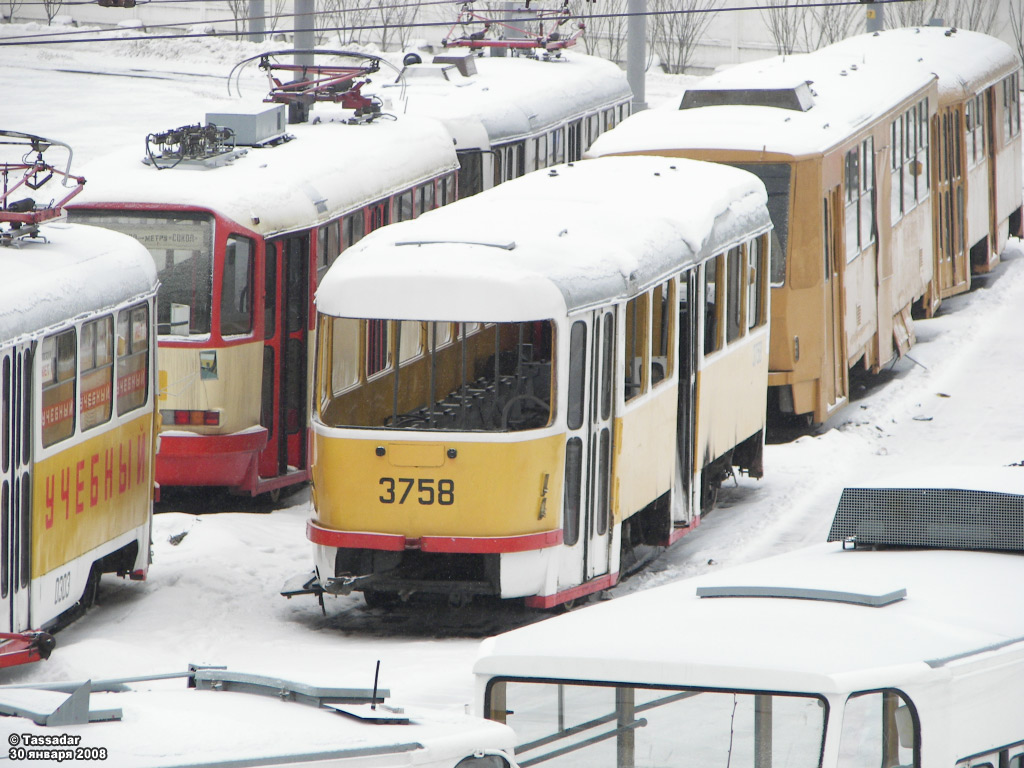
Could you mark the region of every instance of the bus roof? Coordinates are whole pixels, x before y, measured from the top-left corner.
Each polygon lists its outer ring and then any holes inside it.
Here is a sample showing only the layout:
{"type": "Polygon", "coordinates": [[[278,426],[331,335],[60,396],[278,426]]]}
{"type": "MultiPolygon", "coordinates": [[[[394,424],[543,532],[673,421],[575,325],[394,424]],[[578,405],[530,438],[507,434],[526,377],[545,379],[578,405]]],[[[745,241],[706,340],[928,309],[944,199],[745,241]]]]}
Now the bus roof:
{"type": "Polygon", "coordinates": [[[909,100],[921,98],[935,77],[931,72],[907,67],[893,67],[887,56],[854,55],[828,48],[807,54],[778,57],[741,64],[706,78],[684,95],[684,105],[692,98],[691,91],[704,97],[689,108],[649,110],[630,117],[614,130],[600,136],[587,155],[593,156],[655,150],[694,149],[771,153],[797,157],[818,155],[858,134],[866,125],[909,100]]]}
{"type": "Polygon", "coordinates": [[[146,249],[132,237],[100,228],[63,222],[54,222],[41,226],[41,240],[22,239],[14,246],[0,248],[0,342],[5,342],[49,328],[69,319],[115,305],[137,296],[148,295],[157,289],[157,274],[152,258],[146,249]]]}
{"type": "Polygon", "coordinates": [[[229,163],[213,167],[181,166],[160,170],[143,163],[144,142],[86,166],[82,173],[90,180],[71,208],[131,204],[148,204],[172,207],[188,206],[214,211],[245,227],[267,236],[308,227],[331,219],[458,167],[452,139],[438,121],[416,118],[402,118],[397,120],[379,119],[369,124],[347,125],[334,122],[288,126],[294,139],[275,146],[252,148],[229,163]]]}
{"type": "Polygon", "coordinates": [[[933,670],[1011,643],[1024,650],[1024,593],[1016,586],[1024,576],[1024,557],[1014,554],[970,551],[908,550],[844,550],[842,543],[833,542],[641,592],[504,634],[485,642],[474,670],[478,676],[501,676],[830,694],[905,685],[933,670]],[[702,597],[697,591],[744,593],[739,589],[800,596],[702,597]],[[861,603],[824,599],[823,595],[845,593],[861,603]]]}
{"type": "MultiPolygon", "coordinates": [[[[457,125],[467,120],[481,123],[492,146],[545,132],[564,122],[629,100],[631,92],[624,72],[612,62],[576,52],[566,52],[557,60],[545,61],[523,57],[472,57],[476,74],[463,75],[454,65],[437,64],[408,66],[403,81],[387,86],[385,92],[394,97],[393,111],[432,117],[457,125]]],[[[456,149],[464,149],[463,141],[459,141],[456,149]]]]}
{"type": "Polygon", "coordinates": [[[686,160],[646,157],[581,162],[532,173],[409,222],[379,230],[342,254],[326,275],[317,293],[318,310],[333,316],[506,322],[554,317],[631,296],[661,280],[770,228],[764,185],[751,174],[728,167],[686,160]]]}

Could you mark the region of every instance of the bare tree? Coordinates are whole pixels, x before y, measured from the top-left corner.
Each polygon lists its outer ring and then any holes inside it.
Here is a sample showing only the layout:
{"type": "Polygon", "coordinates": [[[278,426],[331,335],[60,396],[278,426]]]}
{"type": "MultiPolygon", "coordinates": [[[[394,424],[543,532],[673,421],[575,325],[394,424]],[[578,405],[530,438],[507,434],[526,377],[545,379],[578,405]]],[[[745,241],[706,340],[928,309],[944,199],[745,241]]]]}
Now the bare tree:
{"type": "Polygon", "coordinates": [[[3,0],[0,4],[0,14],[5,19],[13,22],[15,11],[23,4],[18,0],[3,0]]]}
{"type": "Polygon", "coordinates": [[[1010,26],[1016,46],[1016,51],[1019,58],[1024,62],[1024,0],[1008,0],[1010,26]]]}
{"type": "MultiPolygon", "coordinates": [[[[954,4],[947,22],[959,28],[990,34],[994,31],[999,3],[994,0],[960,0],[954,4]]],[[[1013,4],[1011,0],[1009,4],[1013,4]]]]}
{"type": "Polygon", "coordinates": [[[354,44],[361,45],[368,41],[368,32],[367,28],[370,24],[370,11],[358,0],[317,0],[316,20],[318,45],[324,43],[327,37],[327,30],[338,30],[337,35],[339,42],[342,46],[354,44]]]}
{"type": "Polygon", "coordinates": [[[690,63],[697,47],[706,29],[721,7],[721,0],[649,0],[649,10],[657,12],[648,18],[649,44],[652,52],[658,56],[667,72],[671,74],[682,74],[690,63]]]}
{"type": "Polygon", "coordinates": [[[42,0],[42,3],[47,20],[47,24],[50,25],[63,6],[63,0],[42,0]]]}
{"type": "Polygon", "coordinates": [[[228,7],[234,21],[235,40],[242,38],[247,25],[249,4],[249,0],[226,0],[228,7]]]}
{"type": "MultiPolygon", "coordinates": [[[[948,16],[950,12],[950,0],[919,0],[915,2],[909,2],[889,3],[885,5],[885,27],[890,28],[911,27],[928,25],[932,19],[942,19],[944,23],[948,21],[948,16]]],[[[992,0],[982,0],[982,2],[992,2],[992,0]]]]}
{"type": "Polygon", "coordinates": [[[385,51],[392,47],[400,50],[405,48],[411,36],[411,26],[418,17],[420,10],[420,0],[400,0],[393,4],[381,3],[377,8],[374,16],[378,26],[376,33],[377,41],[381,50],[385,51]]]}
{"type": "Polygon", "coordinates": [[[607,0],[599,5],[591,0],[570,0],[569,8],[574,17],[586,24],[586,29],[582,37],[582,41],[585,51],[589,54],[597,55],[620,63],[625,61],[626,31],[626,16],[628,0],[607,0]]]}
{"type": "Polygon", "coordinates": [[[831,5],[808,8],[809,13],[803,14],[800,22],[803,50],[812,51],[846,38],[855,32],[861,20],[860,10],[857,6],[843,5],[831,5]]]}
{"type": "Polygon", "coordinates": [[[759,10],[773,40],[778,54],[788,55],[795,51],[802,12],[807,9],[789,8],[783,6],[783,0],[759,6],[759,10]]]}

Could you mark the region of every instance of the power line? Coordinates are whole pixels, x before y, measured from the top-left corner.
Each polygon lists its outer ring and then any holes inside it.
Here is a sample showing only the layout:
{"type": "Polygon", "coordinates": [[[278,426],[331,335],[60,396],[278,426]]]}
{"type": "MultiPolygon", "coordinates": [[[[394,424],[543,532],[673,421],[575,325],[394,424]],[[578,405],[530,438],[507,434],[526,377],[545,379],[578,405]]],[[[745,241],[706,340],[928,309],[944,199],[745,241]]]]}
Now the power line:
{"type": "MultiPolygon", "coordinates": [[[[226,31],[216,31],[162,35],[111,36],[82,39],[60,39],[68,35],[101,33],[101,30],[76,30],[54,33],[11,37],[0,40],[0,47],[59,44],[148,41],[218,37],[248,37],[250,32],[226,31]],[[35,37],[46,37],[36,41],[35,37]]],[[[713,9],[678,9],[632,13],[627,12],[583,15],[580,19],[608,19],[638,16],[648,17],[710,13],[858,6],[862,7],[866,4],[860,0],[822,0],[821,2],[754,5],[713,9]]],[[[304,27],[282,28],[264,32],[264,34],[283,34],[312,31],[318,33],[448,27],[475,22],[461,22],[457,19],[452,21],[386,23],[329,27],[304,27]]],[[[215,23],[242,23],[248,21],[249,17],[242,16],[218,21],[181,22],[171,25],[152,25],[153,28],[192,26],[215,23]]],[[[537,22],[536,16],[516,19],[501,19],[506,24],[537,22]]],[[[912,2],[920,0],[873,0],[875,5],[912,2]]],[[[300,15],[293,13],[256,17],[252,19],[285,18],[300,15]]],[[[334,13],[351,13],[355,10],[340,11],[320,11],[317,15],[330,15],[334,13]]],[[[368,9],[358,9],[363,12],[369,11],[386,10],[389,6],[381,6],[368,9]]],[[[450,0],[443,0],[435,4],[446,3],[450,0]]],[[[393,7],[410,7],[414,4],[393,7]]]]}

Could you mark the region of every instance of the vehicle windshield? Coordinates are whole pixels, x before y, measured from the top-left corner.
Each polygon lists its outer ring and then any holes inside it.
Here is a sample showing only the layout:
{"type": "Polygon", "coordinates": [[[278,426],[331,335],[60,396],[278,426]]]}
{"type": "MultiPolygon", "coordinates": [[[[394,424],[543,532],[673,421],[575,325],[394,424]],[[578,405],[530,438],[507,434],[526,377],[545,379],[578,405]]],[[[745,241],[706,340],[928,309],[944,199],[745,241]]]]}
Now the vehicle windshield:
{"type": "Polygon", "coordinates": [[[133,236],[148,249],[155,262],[160,282],[158,293],[158,334],[163,335],[185,336],[210,334],[211,324],[213,261],[213,221],[210,215],[186,213],[117,212],[78,209],[69,211],[69,221],[104,227],[133,236]]]}
{"type": "Polygon", "coordinates": [[[405,430],[506,432],[543,428],[553,419],[553,322],[476,323],[343,318],[319,316],[318,364],[320,387],[320,418],[327,426],[405,430]]]}
{"type": "Polygon", "coordinates": [[[523,768],[538,764],[553,768],[695,768],[816,768],[820,763],[827,712],[826,700],[812,695],[785,695],[751,692],[621,686],[550,681],[494,681],[488,690],[488,710],[494,719],[503,720],[516,731],[516,759],[523,768]]]}

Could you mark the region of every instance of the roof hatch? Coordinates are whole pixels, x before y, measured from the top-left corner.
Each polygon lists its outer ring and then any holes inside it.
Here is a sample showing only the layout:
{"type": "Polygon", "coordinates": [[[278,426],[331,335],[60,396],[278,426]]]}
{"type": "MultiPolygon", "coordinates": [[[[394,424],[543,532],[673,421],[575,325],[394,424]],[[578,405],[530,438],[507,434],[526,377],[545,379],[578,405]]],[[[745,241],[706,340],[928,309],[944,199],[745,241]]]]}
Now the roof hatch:
{"type": "Polygon", "coordinates": [[[713,106],[750,106],[773,107],[804,112],[810,110],[815,104],[809,81],[791,87],[771,88],[710,89],[693,88],[685,90],[680,107],[681,110],[713,106]]]}

